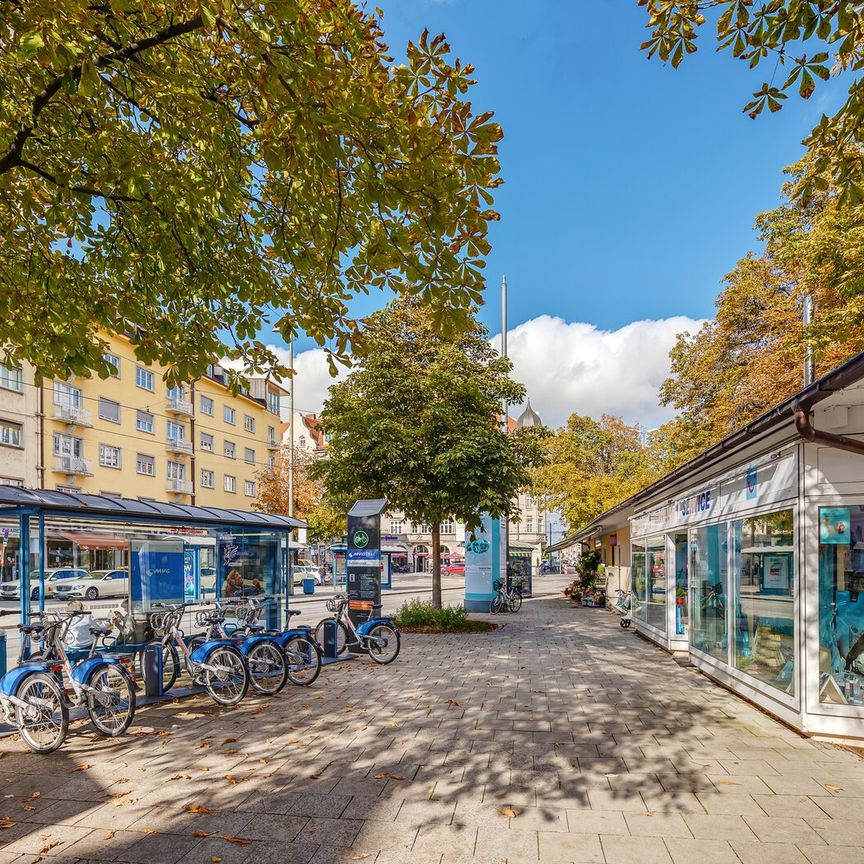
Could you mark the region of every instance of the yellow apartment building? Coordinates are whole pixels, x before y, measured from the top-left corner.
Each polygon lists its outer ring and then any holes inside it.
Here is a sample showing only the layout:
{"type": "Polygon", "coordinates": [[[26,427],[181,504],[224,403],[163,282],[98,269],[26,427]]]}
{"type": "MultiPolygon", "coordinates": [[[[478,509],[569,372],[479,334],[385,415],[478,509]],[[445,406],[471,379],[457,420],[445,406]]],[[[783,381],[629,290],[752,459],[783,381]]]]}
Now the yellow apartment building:
{"type": "Polygon", "coordinates": [[[44,381],[40,394],[41,434],[37,434],[39,484],[42,488],[79,491],[233,509],[250,509],[258,496],[257,474],[271,462],[279,448],[279,407],[283,389],[264,378],[250,380],[248,390],[234,395],[225,384],[224,370],[217,363],[208,368],[208,375],[188,386],[168,388],[159,366],[139,363],[129,340],[119,335],[102,335],[109,344],[104,355],[117,372],[105,380],[95,377],[44,381]]]}

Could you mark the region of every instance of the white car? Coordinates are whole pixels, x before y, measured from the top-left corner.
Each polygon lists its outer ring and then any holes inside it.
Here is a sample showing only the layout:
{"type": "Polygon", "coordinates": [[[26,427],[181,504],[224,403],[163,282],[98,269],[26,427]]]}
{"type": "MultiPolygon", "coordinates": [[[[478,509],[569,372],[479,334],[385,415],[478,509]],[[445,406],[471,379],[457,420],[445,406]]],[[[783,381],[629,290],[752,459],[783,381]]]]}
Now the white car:
{"type": "MultiPolygon", "coordinates": [[[[72,579],[79,580],[88,577],[88,571],[80,568],[58,568],[45,571],[45,599],[50,599],[54,597],[57,589],[64,581],[72,579]]],[[[0,600],[14,600],[19,599],[20,585],[20,579],[6,582],[0,583],[0,600]]],[[[31,573],[30,582],[30,594],[31,600],[38,600],[39,594],[38,573],[31,573]]]]}
{"type": "Polygon", "coordinates": [[[124,569],[105,570],[93,571],[83,578],[60,584],[53,595],[59,600],[81,599],[94,600],[104,597],[126,597],[128,593],[128,572],[124,569]]]}
{"type": "Polygon", "coordinates": [[[302,585],[303,580],[307,578],[314,579],[315,584],[319,586],[324,584],[324,578],[319,567],[312,565],[302,565],[298,564],[292,566],[293,585],[302,585]]]}

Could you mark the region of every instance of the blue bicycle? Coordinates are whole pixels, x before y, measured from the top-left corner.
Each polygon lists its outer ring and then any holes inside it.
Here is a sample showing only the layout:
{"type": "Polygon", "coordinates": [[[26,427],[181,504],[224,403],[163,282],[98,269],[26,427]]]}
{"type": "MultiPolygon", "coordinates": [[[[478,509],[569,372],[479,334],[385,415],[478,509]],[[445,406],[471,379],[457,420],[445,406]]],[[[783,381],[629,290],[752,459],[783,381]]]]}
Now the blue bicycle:
{"type": "MultiPolygon", "coordinates": [[[[18,629],[22,634],[18,665],[7,672],[0,680],[0,708],[6,721],[17,728],[26,745],[35,752],[43,754],[52,752],[62,745],[68,730],[69,714],[63,693],[54,676],[63,669],[61,664],[48,661],[25,661],[24,656],[26,643],[25,636],[37,632],[42,625],[19,625],[18,629]]],[[[0,614],[18,614],[8,610],[0,614]]]]}

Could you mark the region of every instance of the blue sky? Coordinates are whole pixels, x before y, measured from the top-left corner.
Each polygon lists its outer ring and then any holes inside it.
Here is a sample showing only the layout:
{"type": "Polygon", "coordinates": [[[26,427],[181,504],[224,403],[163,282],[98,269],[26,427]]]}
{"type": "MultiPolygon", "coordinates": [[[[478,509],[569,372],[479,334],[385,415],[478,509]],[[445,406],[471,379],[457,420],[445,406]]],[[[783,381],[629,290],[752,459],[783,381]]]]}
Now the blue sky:
{"type": "MultiPolygon", "coordinates": [[[[545,316],[592,325],[594,330],[556,328],[561,345],[586,337],[592,352],[615,350],[622,340],[600,338],[638,320],[687,318],[664,329],[663,339],[653,331],[640,334],[647,342],[656,337],[658,362],[649,382],[640,384],[641,409],[628,411],[632,398],[624,394],[620,403],[586,402],[593,413],[610,410],[651,426],[668,415],[652,411],[675,330],[692,329],[690,320],[710,317],[722,277],[758,241],[752,229],[755,215],[779,203],[783,168],[804,153],[800,143],[824,111],[833,112],[843,93],[838,84],[820,85],[810,103],[793,98],[780,113],[751,120],[740,110],[771,69],[752,71],[726,54],[716,55],[710,29],[703,32],[700,51],[677,70],[645,57],[638,47],[647,36],[645,11],[632,0],[538,0],[528,5],[505,0],[376,0],[384,11],[383,28],[395,57],[427,26],[432,34],[444,31],[455,55],[476,65],[475,109],[494,111],[505,132],[500,151],[504,181],[495,204],[503,218],[492,226],[485,321],[493,333],[499,331],[498,284],[506,272],[510,291],[510,329],[523,324],[536,356],[549,336],[545,316]]],[[[522,364],[522,376],[530,391],[539,389],[543,358],[535,356],[522,364]]],[[[569,405],[545,406],[558,421],[585,398],[577,388],[569,405]]],[[[384,304],[381,294],[359,300],[356,310],[363,313],[384,304]]],[[[573,357],[568,382],[591,358],[573,357]]]]}

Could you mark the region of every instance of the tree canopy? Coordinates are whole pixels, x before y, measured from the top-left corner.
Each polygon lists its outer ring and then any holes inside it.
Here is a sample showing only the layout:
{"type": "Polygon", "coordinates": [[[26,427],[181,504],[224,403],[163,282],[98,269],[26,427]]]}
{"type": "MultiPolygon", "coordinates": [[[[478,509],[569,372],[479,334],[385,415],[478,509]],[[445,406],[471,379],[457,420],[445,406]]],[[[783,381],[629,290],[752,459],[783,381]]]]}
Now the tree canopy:
{"type": "Polygon", "coordinates": [[[30,0],[4,4],[0,48],[0,340],[9,363],[30,362],[44,375],[109,374],[96,333],[101,328],[131,335],[141,361],[165,364],[169,382],[196,378],[225,348],[251,372],[284,371],[258,334],[275,328],[284,340],[303,330],[338,359],[362,349],[362,330],[349,313],[348,301],[359,292],[385,288],[421,296],[454,325],[464,322],[482,292],[488,221],[496,219],[491,190],[499,184],[496,145],[502,133],[489,112],[477,114],[468,100],[473,68],[451,57],[445,37],[422,35],[407,47],[405,63],[393,65],[377,13],[345,0],[255,1],[204,0],[186,4],[30,0]]]}
{"type": "Polygon", "coordinates": [[[697,52],[699,31],[713,23],[717,48],[754,68],[765,69],[766,77],[742,110],[755,119],[762,111],[778,112],[791,93],[808,100],[821,82],[827,81],[832,75],[845,73],[850,82],[847,100],[831,117],[824,115],[804,142],[813,158],[813,169],[796,192],[805,196],[837,186],[843,199],[856,204],[864,200],[864,82],[859,75],[864,63],[864,4],[858,0],[636,0],[648,12],[651,37],[641,45],[650,57],[657,56],[677,68],[689,54],[697,52]]]}
{"type": "Polygon", "coordinates": [[[474,320],[470,327],[451,335],[439,332],[428,310],[412,297],[394,302],[369,318],[365,335],[368,351],[344,380],[332,386],[321,416],[330,441],[324,458],[311,467],[312,475],[323,478],[328,495],[345,502],[358,498],[384,498],[411,521],[430,523],[433,537],[433,601],[440,605],[440,522],[452,516],[470,529],[479,525],[483,512],[499,517],[506,513],[514,496],[529,483],[529,468],[541,457],[537,434],[530,429],[507,436],[497,417],[503,402],[516,403],[524,399],[524,388],[509,377],[512,364],[491,346],[486,329],[474,320]]]}

